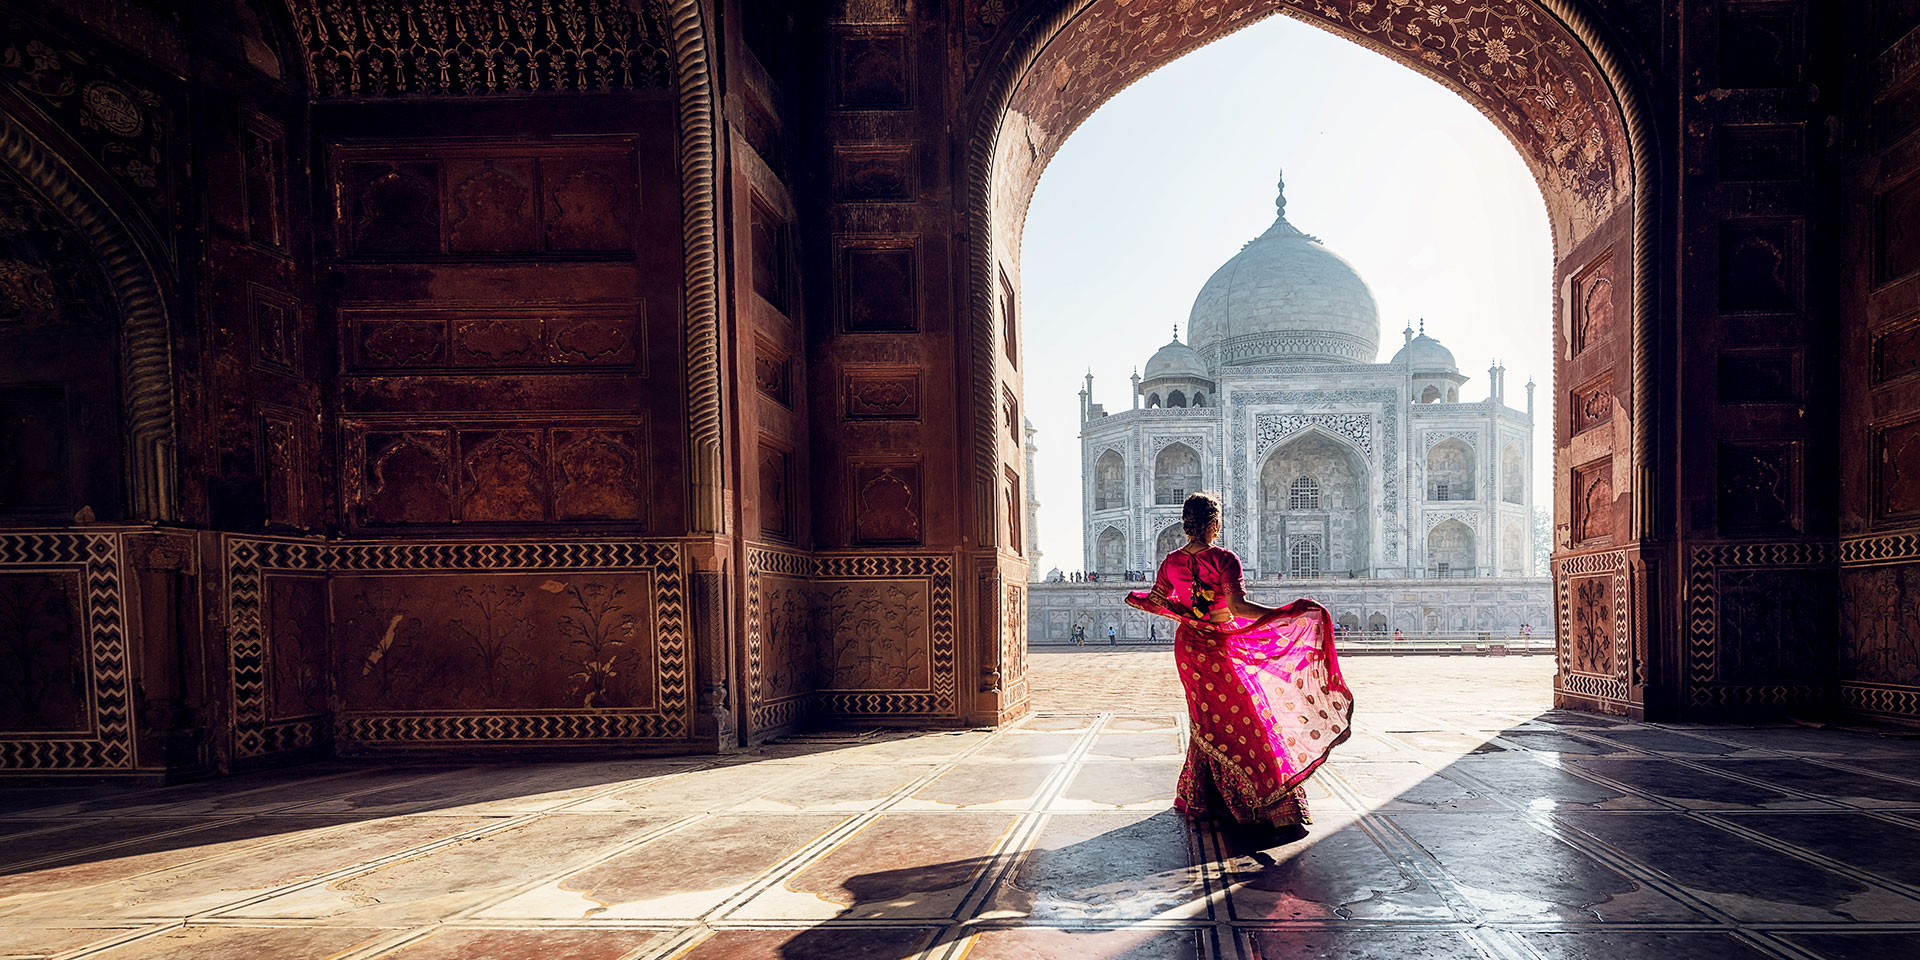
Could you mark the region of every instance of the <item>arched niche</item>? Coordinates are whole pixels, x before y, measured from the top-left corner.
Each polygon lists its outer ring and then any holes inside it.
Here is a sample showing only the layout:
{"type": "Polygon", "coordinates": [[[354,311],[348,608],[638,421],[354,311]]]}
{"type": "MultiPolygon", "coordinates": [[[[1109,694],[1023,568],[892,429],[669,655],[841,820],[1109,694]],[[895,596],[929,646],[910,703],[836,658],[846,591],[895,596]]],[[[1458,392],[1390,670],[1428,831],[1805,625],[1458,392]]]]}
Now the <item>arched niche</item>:
{"type": "Polygon", "coordinates": [[[1501,575],[1509,577],[1531,576],[1531,558],[1525,526],[1521,520],[1508,520],[1502,528],[1500,543],[1500,556],[1499,563],[1501,575]]]}
{"type": "Polygon", "coordinates": [[[177,519],[175,463],[177,443],[170,317],[154,259],[120,215],[41,139],[5,111],[0,111],[0,168],[5,170],[12,199],[23,217],[44,220],[40,245],[14,234],[20,245],[0,268],[24,317],[39,317],[32,325],[61,343],[61,350],[45,351],[46,342],[30,330],[14,329],[33,335],[50,362],[26,379],[60,384],[61,397],[33,396],[23,383],[14,394],[46,442],[60,442],[64,448],[43,458],[42,469],[58,466],[51,458],[63,458],[80,500],[69,499],[60,511],[44,496],[34,510],[45,519],[67,520],[78,507],[90,507],[96,518],[162,521],[177,519]],[[111,314],[95,323],[73,322],[83,300],[111,314]],[[62,302],[64,289],[82,283],[100,295],[76,293],[77,302],[62,302]],[[104,454],[76,458],[75,442],[89,448],[105,445],[104,454]],[[54,277],[57,262],[70,261],[71,275],[54,277]],[[26,247],[49,245],[44,258],[26,247]]]}
{"type": "Polygon", "coordinates": [[[1185,443],[1172,443],[1161,450],[1155,457],[1153,480],[1155,503],[1163,505],[1181,503],[1187,495],[1200,489],[1202,481],[1201,459],[1196,451],[1185,443]]]}
{"type": "MultiPolygon", "coordinates": [[[[1470,7],[1336,0],[1297,5],[1261,0],[1088,0],[1024,5],[1001,26],[1007,42],[988,53],[971,88],[965,202],[969,221],[968,308],[971,437],[979,504],[989,504],[1000,469],[996,427],[994,271],[1018,272],[1025,213],[1042,172],[1071,132],[1106,100],[1150,71],[1265,15],[1287,15],[1360,44],[1444,85],[1478,109],[1508,137],[1539,185],[1554,239],[1556,336],[1567,344],[1585,309],[1625,316],[1629,333],[1589,346],[1582,362],[1613,369],[1617,403],[1627,418],[1619,448],[1611,451],[1622,488],[1622,529],[1592,543],[1558,542],[1556,560],[1592,550],[1632,548],[1665,501],[1655,483],[1673,481],[1655,460],[1654,376],[1657,345],[1682,341],[1681,318],[1654,312],[1656,216],[1661,173],[1643,78],[1625,66],[1636,53],[1575,0],[1504,0],[1470,7]]],[[[1571,687],[1556,680],[1556,703],[1624,713],[1645,704],[1644,688],[1622,671],[1571,687]]],[[[1620,634],[1615,641],[1633,646],[1634,659],[1660,656],[1648,637],[1620,634]]],[[[1555,530],[1587,527],[1556,502],[1555,530]]],[[[1568,383],[1569,351],[1556,349],[1556,377],[1568,383]]],[[[1555,483],[1566,489],[1574,462],[1562,456],[1555,483]]],[[[1658,621],[1629,613],[1614,622],[1625,625],[1658,621]]],[[[1642,569],[1636,553],[1619,561],[1642,569]]],[[[1635,591],[1628,604],[1652,602],[1635,591]]]]}
{"type": "Polygon", "coordinates": [[[1095,571],[1101,574],[1117,576],[1126,570],[1126,549],[1124,536],[1119,528],[1107,527],[1100,531],[1096,539],[1094,555],[1095,559],[1095,571]]]}
{"type": "Polygon", "coordinates": [[[1126,475],[1124,458],[1117,451],[1107,450],[1097,458],[1094,467],[1094,509],[1099,510],[1118,509],[1126,506],[1126,475]]]}
{"type": "Polygon", "coordinates": [[[1437,402],[1441,399],[1441,394],[1439,388],[1433,385],[1428,385],[1421,392],[1419,398],[1419,403],[1424,404],[1429,404],[1437,402]]]}
{"type": "Polygon", "coordinates": [[[1170,408],[1184,408],[1188,406],[1187,397],[1182,391],[1176,389],[1169,392],[1166,405],[1170,408]]]}
{"type": "Polygon", "coordinates": [[[1433,445],[1427,450],[1426,465],[1427,499],[1436,501],[1473,500],[1477,496],[1475,460],[1473,449],[1459,438],[1448,438],[1433,445]]]}
{"type": "Polygon", "coordinates": [[[1524,456],[1519,443],[1509,443],[1503,448],[1501,456],[1501,498],[1505,503],[1520,504],[1525,503],[1526,483],[1526,473],[1524,456]]]}
{"type": "Polygon", "coordinates": [[[1449,519],[1434,526],[1427,534],[1427,570],[1429,576],[1438,577],[1473,576],[1476,572],[1476,540],[1473,530],[1466,524],[1456,519],[1449,519]]]}
{"type": "Polygon", "coordinates": [[[1273,449],[1263,462],[1258,477],[1258,566],[1265,570],[1292,570],[1292,545],[1316,539],[1320,545],[1320,565],[1323,576],[1365,576],[1371,567],[1370,482],[1367,463],[1351,445],[1317,429],[1309,430],[1273,449]],[[1313,491],[1312,498],[1295,498],[1296,489],[1313,491]]]}
{"type": "Polygon", "coordinates": [[[1187,540],[1182,524],[1176,523],[1165,527],[1158,535],[1156,539],[1155,553],[1153,558],[1156,562],[1184,546],[1187,540]]]}

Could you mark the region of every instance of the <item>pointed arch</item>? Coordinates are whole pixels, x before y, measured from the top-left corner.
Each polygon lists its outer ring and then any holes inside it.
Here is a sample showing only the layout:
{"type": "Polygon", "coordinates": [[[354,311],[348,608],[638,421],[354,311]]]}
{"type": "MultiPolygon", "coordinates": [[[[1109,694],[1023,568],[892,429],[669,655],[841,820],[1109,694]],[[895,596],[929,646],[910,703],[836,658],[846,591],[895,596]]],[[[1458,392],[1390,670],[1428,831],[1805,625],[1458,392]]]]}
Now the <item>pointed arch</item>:
{"type": "Polygon", "coordinates": [[[1188,495],[1200,489],[1202,485],[1202,462],[1198,453],[1186,443],[1175,442],[1166,446],[1155,456],[1153,480],[1154,486],[1154,503],[1163,505],[1180,503],[1188,495]]]}
{"type": "Polygon", "coordinates": [[[119,311],[119,355],[122,396],[120,401],[125,427],[127,513],[131,519],[151,521],[178,520],[175,468],[178,441],[171,351],[172,327],[167,298],[156,264],[166,262],[147,248],[111,205],[7,110],[0,110],[0,161],[36,191],[80,233],[98,258],[119,311]]]}

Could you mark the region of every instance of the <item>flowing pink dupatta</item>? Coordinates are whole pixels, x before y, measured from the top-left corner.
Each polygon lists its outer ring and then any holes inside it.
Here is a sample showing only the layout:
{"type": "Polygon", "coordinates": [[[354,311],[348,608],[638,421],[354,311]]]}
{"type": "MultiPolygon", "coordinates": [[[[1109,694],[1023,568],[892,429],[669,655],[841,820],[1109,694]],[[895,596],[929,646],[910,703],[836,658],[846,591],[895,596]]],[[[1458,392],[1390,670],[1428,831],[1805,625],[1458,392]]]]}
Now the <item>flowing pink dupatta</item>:
{"type": "Polygon", "coordinates": [[[1191,739],[1175,805],[1188,814],[1223,813],[1241,822],[1300,823],[1309,821],[1302,784],[1327,758],[1332,748],[1350,736],[1353,699],[1338,666],[1331,614],[1317,602],[1303,598],[1258,619],[1212,623],[1196,611],[1245,593],[1240,564],[1233,552],[1213,546],[1199,552],[1175,551],[1162,561],[1152,592],[1128,594],[1127,602],[1139,610],[1176,620],[1175,656],[1191,719],[1191,739]]]}

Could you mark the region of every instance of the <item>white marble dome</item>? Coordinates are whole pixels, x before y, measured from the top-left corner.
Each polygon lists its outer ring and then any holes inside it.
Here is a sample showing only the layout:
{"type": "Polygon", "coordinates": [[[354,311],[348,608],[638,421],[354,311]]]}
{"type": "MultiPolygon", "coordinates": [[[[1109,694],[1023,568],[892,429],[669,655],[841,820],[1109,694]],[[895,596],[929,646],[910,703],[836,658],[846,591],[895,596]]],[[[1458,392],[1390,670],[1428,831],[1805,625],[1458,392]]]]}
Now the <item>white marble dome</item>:
{"type": "Polygon", "coordinates": [[[1391,364],[1406,364],[1412,373],[1458,373],[1456,360],[1449,350],[1425,333],[1424,324],[1421,332],[1409,340],[1392,358],[1391,364]]]}
{"type": "Polygon", "coordinates": [[[1176,335],[1175,339],[1162,347],[1146,362],[1143,381],[1152,381],[1165,378],[1184,378],[1206,380],[1211,379],[1207,365],[1201,356],[1187,344],[1181,342],[1176,335]]]}
{"type": "Polygon", "coordinates": [[[1374,363],[1379,353],[1378,309],[1369,288],[1351,264],[1287,222],[1283,191],[1276,201],[1277,216],[1271,227],[1218,269],[1199,292],[1188,319],[1189,343],[1195,351],[1221,364],[1248,364],[1287,361],[1374,363]]]}

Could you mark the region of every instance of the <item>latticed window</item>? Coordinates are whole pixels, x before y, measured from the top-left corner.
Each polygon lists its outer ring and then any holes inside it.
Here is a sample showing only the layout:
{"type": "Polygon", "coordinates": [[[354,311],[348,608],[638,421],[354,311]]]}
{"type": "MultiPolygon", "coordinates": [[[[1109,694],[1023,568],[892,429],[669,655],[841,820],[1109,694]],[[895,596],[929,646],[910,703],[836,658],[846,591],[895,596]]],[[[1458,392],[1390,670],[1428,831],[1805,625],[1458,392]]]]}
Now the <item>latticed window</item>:
{"type": "Polygon", "coordinates": [[[1322,571],[1321,548],[1318,542],[1311,540],[1301,540],[1290,545],[1289,554],[1291,576],[1295,578],[1318,578],[1322,571]]]}
{"type": "Polygon", "coordinates": [[[1445,501],[1450,499],[1450,483],[1447,481],[1436,481],[1434,485],[1434,494],[1433,499],[1437,501],[1445,501]]]}
{"type": "Polygon", "coordinates": [[[1292,481],[1289,490],[1289,509],[1300,510],[1316,510],[1320,508],[1320,488],[1318,482],[1309,477],[1300,477],[1292,481]]]}

